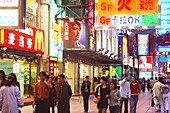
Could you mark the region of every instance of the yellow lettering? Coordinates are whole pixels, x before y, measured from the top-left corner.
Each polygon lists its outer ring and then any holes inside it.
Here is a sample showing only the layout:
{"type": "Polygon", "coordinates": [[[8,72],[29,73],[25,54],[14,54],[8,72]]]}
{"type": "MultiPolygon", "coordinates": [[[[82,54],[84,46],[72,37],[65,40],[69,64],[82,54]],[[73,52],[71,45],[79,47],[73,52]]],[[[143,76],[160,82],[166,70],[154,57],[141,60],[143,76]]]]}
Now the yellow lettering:
{"type": "Polygon", "coordinates": [[[44,52],[44,35],[42,31],[37,30],[36,32],[35,39],[35,45],[34,49],[37,51],[38,50],[42,50],[40,51],[44,52]]]}
{"type": "Polygon", "coordinates": [[[0,43],[3,44],[4,44],[4,30],[0,30],[0,43]]]}

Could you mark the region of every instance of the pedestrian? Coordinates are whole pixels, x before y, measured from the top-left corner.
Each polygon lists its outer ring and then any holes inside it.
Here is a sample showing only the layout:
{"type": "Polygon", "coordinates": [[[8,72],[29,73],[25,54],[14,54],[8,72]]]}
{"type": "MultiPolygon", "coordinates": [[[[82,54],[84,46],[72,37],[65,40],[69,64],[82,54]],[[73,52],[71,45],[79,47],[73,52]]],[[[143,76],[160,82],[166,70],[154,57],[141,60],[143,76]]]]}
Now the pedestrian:
{"type": "Polygon", "coordinates": [[[0,70],[0,86],[1,88],[4,84],[6,80],[5,72],[2,70],[0,70]]]}
{"type": "Polygon", "coordinates": [[[150,79],[148,78],[146,82],[147,84],[147,88],[149,92],[150,89],[150,79]]]}
{"type": "Polygon", "coordinates": [[[146,83],[144,76],[141,82],[141,87],[143,92],[145,92],[145,89],[146,83]]]}
{"type": "Polygon", "coordinates": [[[36,113],[50,113],[49,97],[49,92],[51,87],[52,89],[52,86],[51,86],[46,78],[47,75],[46,72],[42,71],[39,73],[40,81],[41,82],[36,83],[35,87],[34,88],[34,100],[32,105],[33,109],[35,104],[36,105],[35,110],[36,113]]]}
{"type": "MultiPolygon", "coordinates": [[[[159,81],[155,83],[153,87],[153,96],[154,102],[156,106],[156,112],[161,112],[161,103],[163,103],[162,92],[162,88],[167,86],[164,84],[162,83],[164,83],[163,78],[164,77],[159,77],[158,80],[159,81]]],[[[165,113],[168,113],[169,109],[167,105],[166,104],[167,107],[165,109],[165,113]]]]}
{"type": "Polygon", "coordinates": [[[65,76],[64,74],[60,74],[59,76],[58,74],[58,83],[55,87],[56,93],[56,99],[58,111],[58,113],[70,113],[70,99],[72,95],[72,91],[70,86],[69,84],[65,82],[65,76]]]}
{"type": "Polygon", "coordinates": [[[89,82],[90,78],[89,76],[86,76],[84,81],[83,81],[81,89],[81,93],[83,97],[84,107],[84,112],[87,113],[88,113],[88,105],[89,107],[88,102],[90,94],[90,88],[91,84],[90,80],[89,82]]]}
{"type": "Polygon", "coordinates": [[[95,98],[99,99],[98,100],[97,106],[98,110],[98,113],[106,113],[107,112],[108,104],[108,99],[110,98],[109,94],[110,96],[110,90],[106,83],[107,83],[107,80],[109,80],[105,77],[101,77],[100,82],[101,85],[97,87],[97,89],[95,93],[95,98]]]}
{"type": "Polygon", "coordinates": [[[131,82],[127,81],[127,77],[129,77],[125,74],[123,74],[122,79],[123,80],[119,81],[120,87],[121,103],[121,108],[120,109],[121,113],[122,113],[122,107],[124,102],[124,109],[125,107],[124,113],[128,113],[128,99],[130,99],[131,94],[130,87],[130,83],[131,82]]]}
{"type": "Polygon", "coordinates": [[[15,73],[11,73],[8,75],[14,77],[14,80],[16,85],[19,89],[20,91],[20,84],[17,80],[16,74],[15,73]]]}
{"type": "Polygon", "coordinates": [[[14,78],[11,76],[9,76],[7,80],[4,85],[4,87],[3,85],[0,89],[0,108],[2,112],[3,113],[17,113],[19,112],[18,107],[23,107],[24,104],[23,104],[19,89],[15,84],[14,78]]]}
{"type": "Polygon", "coordinates": [[[150,79],[150,87],[152,95],[151,103],[151,107],[154,107],[155,104],[153,98],[153,87],[156,82],[157,82],[157,78],[156,76],[154,81],[152,76],[150,79]]]}
{"type": "Polygon", "coordinates": [[[136,113],[137,104],[138,100],[138,96],[140,92],[140,86],[135,77],[132,77],[131,80],[130,87],[131,91],[130,104],[130,113],[136,113]]]}
{"type": "Polygon", "coordinates": [[[116,82],[111,82],[110,85],[110,102],[109,107],[110,113],[120,113],[120,92],[117,88],[116,82]]]}
{"type": "Polygon", "coordinates": [[[51,83],[52,88],[50,88],[49,95],[49,102],[52,113],[55,113],[56,97],[55,87],[55,83],[54,85],[53,81],[54,78],[53,75],[48,76],[47,74],[46,78],[48,81],[50,85],[51,83]]]}

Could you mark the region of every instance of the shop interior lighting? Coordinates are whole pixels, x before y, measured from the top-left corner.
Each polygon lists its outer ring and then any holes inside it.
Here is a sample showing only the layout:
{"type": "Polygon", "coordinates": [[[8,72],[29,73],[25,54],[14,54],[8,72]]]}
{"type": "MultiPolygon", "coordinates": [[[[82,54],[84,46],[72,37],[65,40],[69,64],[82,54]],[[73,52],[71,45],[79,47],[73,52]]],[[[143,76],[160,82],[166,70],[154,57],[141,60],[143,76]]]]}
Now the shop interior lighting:
{"type": "Polygon", "coordinates": [[[7,47],[0,48],[4,51],[8,50],[7,49],[7,47]]]}
{"type": "Polygon", "coordinates": [[[148,26],[142,26],[142,29],[148,29],[148,26]]]}
{"type": "Polygon", "coordinates": [[[134,29],[136,27],[132,26],[129,26],[129,29],[134,29]]]}
{"type": "Polygon", "coordinates": [[[112,54],[111,52],[110,57],[115,54],[113,52],[112,54]]]}
{"type": "Polygon", "coordinates": [[[97,51],[99,52],[104,52],[102,51],[106,48],[102,48],[97,51]]]}
{"type": "Polygon", "coordinates": [[[105,51],[104,55],[105,53],[105,55],[109,53],[109,50],[106,50],[108,51],[105,51]]]}

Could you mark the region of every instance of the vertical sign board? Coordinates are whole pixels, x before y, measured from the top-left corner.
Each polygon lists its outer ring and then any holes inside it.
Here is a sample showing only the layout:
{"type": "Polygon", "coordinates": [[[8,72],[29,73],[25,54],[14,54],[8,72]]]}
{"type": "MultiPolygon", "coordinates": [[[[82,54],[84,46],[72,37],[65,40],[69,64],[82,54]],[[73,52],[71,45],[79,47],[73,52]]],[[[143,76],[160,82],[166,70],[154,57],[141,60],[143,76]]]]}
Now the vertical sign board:
{"type": "Polygon", "coordinates": [[[60,25],[62,25],[61,20],[57,20],[56,17],[57,19],[56,15],[56,11],[57,13],[59,9],[58,10],[57,5],[61,5],[60,4],[56,4],[60,1],[55,2],[54,0],[50,0],[50,34],[49,43],[50,41],[49,46],[49,54],[52,58],[53,57],[57,58],[62,59],[63,52],[62,54],[63,46],[63,41],[62,37],[63,31],[63,27],[60,25]]]}
{"type": "Polygon", "coordinates": [[[118,59],[122,59],[123,57],[123,40],[121,39],[123,39],[121,35],[118,35],[118,59]]]}
{"type": "Polygon", "coordinates": [[[149,28],[155,28],[159,23],[158,15],[159,9],[158,0],[96,0],[95,8],[96,16],[96,29],[101,29],[105,26],[107,26],[109,29],[118,28],[120,29],[120,27],[123,28],[140,28],[144,26],[146,26],[149,28]]]}
{"type": "Polygon", "coordinates": [[[127,59],[128,61],[127,54],[128,56],[127,45],[127,40],[126,36],[123,36],[123,64],[127,64],[127,59]]]}
{"type": "Polygon", "coordinates": [[[169,20],[170,16],[170,0],[161,0],[161,8],[160,19],[161,27],[159,31],[160,36],[161,34],[165,34],[168,30],[170,33],[170,18],[169,20]]]}
{"type": "Polygon", "coordinates": [[[149,39],[148,35],[138,35],[138,55],[147,55],[149,54],[148,50],[149,52],[149,39]]]}
{"type": "Polygon", "coordinates": [[[25,22],[24,18],[25,20],[26,10],[26,0],[0,0],[0,29],[21,29],[25,28],[25,22]]]}
{"type": "Polygon", "coordinates": [[[139,65],[139,71],[146,71],[144,72],[148,71],[152,71],[152,56],[140,56],[139,59],[140,60],[139,65]]]}

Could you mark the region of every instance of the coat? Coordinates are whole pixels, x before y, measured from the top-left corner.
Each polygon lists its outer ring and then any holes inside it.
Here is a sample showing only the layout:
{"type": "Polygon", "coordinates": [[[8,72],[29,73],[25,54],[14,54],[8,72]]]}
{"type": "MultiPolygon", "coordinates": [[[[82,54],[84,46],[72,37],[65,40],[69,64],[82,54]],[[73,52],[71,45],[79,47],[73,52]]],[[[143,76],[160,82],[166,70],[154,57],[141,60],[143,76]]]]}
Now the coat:
{"type": "Polygon", "coordinates": [[[0,88],[0,108],[2,112],[3,113],[18,113],[18,106],[23,106],[23,104],[20,93],[19,88],[17,86],[13,86],[7,87],[9,86],[4,86],[0,88]]]}

